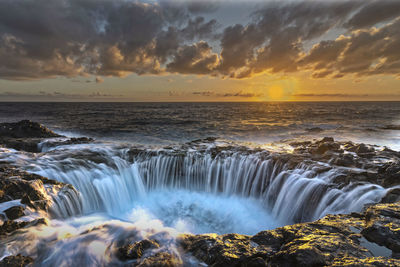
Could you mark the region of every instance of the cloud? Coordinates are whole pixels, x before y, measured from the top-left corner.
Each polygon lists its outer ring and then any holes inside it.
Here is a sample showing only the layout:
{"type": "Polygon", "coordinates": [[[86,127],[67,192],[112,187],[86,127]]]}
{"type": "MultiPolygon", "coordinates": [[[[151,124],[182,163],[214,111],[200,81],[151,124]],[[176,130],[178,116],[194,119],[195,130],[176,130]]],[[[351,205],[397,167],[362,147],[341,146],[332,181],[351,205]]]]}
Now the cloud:
{"type": "Polygon", "coordinates": [[[118,95],[99,92],[94,92],[87,94],[73,94],[56,91],[50,92],[41,91],[32,93],[22,92],[12,92],[6,91],[8,92],[1,92],[0,95],[2,101],[17,101],[19,100],[26,101],[45,100],[50,101],[55,100],[53,101],[66,100],[82,100],[105,99],[113,99],[125,97],[122,95],[118,95]]]}
{"type": "Polygon", "coordinates": [[[375,0],[373,1],[365,1],[366,5],[355,14],[345,25],[347,27],[352,29],[356,29],[368,27],[372,26],[378,23],[386,22],[391,19],[398,17],[400,13],[400,2],[396,0],[383,1],[379,0],[375,0]]]}
{"type": "Polygon", "coordinates": [[[374,97],[398,97],[400,96],[400,92],[399,94],[352,94],[332,93],[320,94],[308,93],[304,93],[302,94],[295,94],[292,96],[298,97],[325,98],[323,97],[332,98],[357,98],[355,97],[361,98],[365,98],[373,96],[374,97]]]}
{"type": "Polygon", "coordinates": [[[187,45],[179,48],[175,54],[173,58],[172,62],[167,64],[167,71],[174,73],[193,74],[209,74],[215,69],[218,64],[219,59],[216,53],[213,53],[211,48],[205,41],[201,41],[192,45],[187,45]]]}
{"type": "Polygon", "coordinates": [[[260,97],[264,95],[260,93],[253,93],[240,91],[235,93],[217,93],[210,91],[196,91],[191,94],[196,95],[198,95],[208,97],[214,96],[221,97],[238,97],[245,98],[260,97]]]}
{"type": "Polygon", "coordinates": [[[89,75],[118,76],[125,76],[131,73],[144,74],[158,74],[164,71],[161,65],[170,57],[186,39],[195,39],[206,37],[215,26],[215,20],[207,21],[203,17],[198,17],[193,20],[187,18],[188,8],[176,10],[173,6],[166,4],[153,4],[121,0],[111,1],[101,0],[97,1],[85,0],[48,1],[44,0],[32,1],[21,1],[5,0],[0,2],[0,78],[5,79],[21,80],[38,79],[59,76],[72,77],[89,75]],[[188,22],[181,28],[175,24],[183,19],[188,22]]]}
{"type": "Polygon", "coordinates": [[[251,93],[240,91],[235,93],[230,93],[218,94],[218,96],[227,97],[240,97],[245,98],[260,97],[264,95],[260,93],[251,93]]]}
{"type": "Polygon", "coordinates": [[[274,2],[255,13],[255,22],[246,26],[236,25],[225,30],[221,42],[222,47],[220,68],[223,73],[236,78],[250,77],[254,74],[267,71],[273,73],[288,73],[313,68],[313,78],[340,78],[349,74],[354,74],[360,76],[366,75],[383,74],[395,75],[399,73],[400,57],[400,41],[400,17],[399,2],[393,1],[359,1],[315,1],[311,2],[303,1],[284,4],[274,2]],[[329,33],[335,29],[340,29],[346,34],[333,40],[323,40],[316,43],[309,52],[304,49],[304,44],[329,33]],[[369,23],[363,20],[365,16],[370,17],[369,23]],[[375,10],[379,11],[376,14],[370,11],[375,10]],[[367,28],[375,25],[379,28],[367,28]]]}
{"type": "Polygon", "coordinates": [[[330,76],[331,77],[342,77],[348,74],[353,74],[357,76],[365,76],[379,74],[399,75],[400,73],[400,35],[400,16],[399,18],[379,28],[365,29],[353,31],[350,35],[340,37],[335,40],[321,42],[313,47],[308,54],[300,62],[312,68],[314,71],[313,77],[318,78],[330,76]]]}
{"type": "Polygon", "coordinates": [[[215,93],[211,91],[198,91],[191,93],[194,95],[207,96],[211,96],[215,95],[215,93]]]}
{"type": "MultiPolygon", "coordinates": [[[[220,25],[218,15],[229,16],[226,1],[155,1],[97,0],[29,0],[23,1],[1,0],[0,8],[0,79],[21,80],[41,79],[62,76],[66,77],[109,76],[123,77],[133,73],[140,75],[170,73],[207,75],[236,78],[245,78],[260,73],[286,73],[311,70],[313,78],[339,78],[349,75],[363,76],[384,74],[398,76],[400,71],[400,2],[391,0],[301,1],[267,1],[258,3],[258,10],[252,14],[250,23],[239,21],[232,25],[220,25]]],[[[244,2],[236,7],[245,10],[250,6],[244,2]]],[[[95,79],[99,83],[102,78],[95,79]]]]}

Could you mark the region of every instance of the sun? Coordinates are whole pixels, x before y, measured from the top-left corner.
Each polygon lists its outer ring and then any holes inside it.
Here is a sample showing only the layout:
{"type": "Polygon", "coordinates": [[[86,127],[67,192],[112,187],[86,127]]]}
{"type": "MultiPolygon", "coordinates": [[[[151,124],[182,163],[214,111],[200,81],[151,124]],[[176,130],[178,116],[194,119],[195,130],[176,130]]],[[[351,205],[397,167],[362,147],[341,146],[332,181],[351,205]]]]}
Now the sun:
{"type": "Polygon", "coordinates": [[[283,98],[284,94],[284,90],[282,86],[277,84],[273,85],[269,88],[269,99],[272,100],[281,100],[283,98]]]}

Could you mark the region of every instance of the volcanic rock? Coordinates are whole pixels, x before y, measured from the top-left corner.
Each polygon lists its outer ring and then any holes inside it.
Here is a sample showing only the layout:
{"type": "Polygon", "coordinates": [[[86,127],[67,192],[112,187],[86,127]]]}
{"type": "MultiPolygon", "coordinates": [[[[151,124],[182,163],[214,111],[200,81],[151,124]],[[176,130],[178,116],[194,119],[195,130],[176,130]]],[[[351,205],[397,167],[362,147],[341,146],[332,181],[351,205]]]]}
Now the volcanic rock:
{"type": "Polygon", "coordinates": [[[370,241],[386,247],[391,250],[394,257],[400,248],[399,224],[400,218],[400,203],[394,204],[379,204],[370,206],[364,213],[353,213],[349,215],[329,215],[315,222],[295,224],[267,231],[263,231],[253,236],[233,234],[223,235],[212,234],[198,235],[181,235],[178,240],[181,247],[199,260],[211,266],[349,266],[400,266],[400,259],[391,259],[377,255],[375,251],[371,251],[362,245],[361,240],[364,236],[370,241]]]}
{"type": "Polygon", "coordinates": [[[93,142],[94,140],[91,138],[84,137],[74,138],[68,138],[63,140],[59,140],[62,135],[57,134],[44,126],[38,123],[27,120],[21,120],[23,121],[12,123],[0,123],[0,143],[6,147],[24,151],[38,153],[36,152],[41,152],[41,148],[39,148],[39,144],[43,142],[44,139],[59,139],[57,140],[45,142],[43,146],[47,147],[52,147],[62,145],[80,144],[93,142]]]}
{"type": "Polygon", "coordinates": [[[17,230],[25,227],[36,226],[42,224],[46,225],[48,223],[47,222],[44,218],[41,218],[30,221],[20,221],[20,222],[9,220],[5,221],[0,227],[0,237],[10,234],[17,230]]]}
{"type": "Polygon", "coordinates": [[[14,206],[9,208],[4,211],[6,215],[9,220],[13,220],[18,218],[24,216],[24,208],[21,206],[14,206]]]}
{"type": "Polygon", "coordinates": [[[33,122],[29,120],[24,120],[14,123],[0,123],[0,137],[21,138],[42,138],[59,137],[61,136],[48,129],[42,125],[36,122],[33,122]]]}
{"type": "Polygon", "coordinates": [[[86,144],[94,142],[94,140],[93,138],[83,137],[71,137],[73,138],[62,139],[58,138],[46,140],[46,141],[40,144],[40,150],[42,151],[46,151],[50,148],[60,146],[67,145],[86,144]]]}
{"type": "Polygon", "coordinates": [[[386,247],[397,253],[400,252],[400,212],[399,203],[395,203],[393,204],[381,204],[369,207],[366,212],[366,226],[361,233],[364,237],[370,241],[386,247]]]}
{"type": "Polygon", "coordinates": [[[383,198],[382,197],[381,203],[394,203],[400,201],[400,188],[392,188],[394,189],[390,189],[383,198]]]}
{"type": "Polygon", "coordinates": [[[140,263],[135,266],[142,267],[178,267],[183,266],[183,264],[180,258],[172,254],[165,252],[159,252],[152,256],[145,258],[139,262],[140,263]]]}
{"type": "Polygon", "coordinates": [[[319,141],[316,142],[319,143],[324,143],[329,142],[330,143],[334,142],[334,138],[332,137],[325,137],[319,141]]]}
{"type": "Polygon", "coordinates": [[[39,152],[38,145],[42,139],[47,138],[62,137],[42,125],[38,123],[27,120],[21,120],[23,121],[12,123],[0,123],[0,144],[2,144],[9,148],[31,152],[39,152]]]}
{"type": "Polygon", "coordinates": [[[124,246],[119,248],[118,251],[117,255],[119,259],[124,260],[133,259],[137,259],[142,257],[146,250],[155,248],[159,248],[159,244],[156,241],[152,240],[145,239],[134,243],[134,244],[124,246]]]}
{"type": "Polygon", "coordinates": [[[23,256],[19,254],[15,256],[10,256],[6,257],[1,261],[0,262],[0,267],[21,267],[26,266],[29,264],[33,263],[33,259],[31,257],[23,256]]]}

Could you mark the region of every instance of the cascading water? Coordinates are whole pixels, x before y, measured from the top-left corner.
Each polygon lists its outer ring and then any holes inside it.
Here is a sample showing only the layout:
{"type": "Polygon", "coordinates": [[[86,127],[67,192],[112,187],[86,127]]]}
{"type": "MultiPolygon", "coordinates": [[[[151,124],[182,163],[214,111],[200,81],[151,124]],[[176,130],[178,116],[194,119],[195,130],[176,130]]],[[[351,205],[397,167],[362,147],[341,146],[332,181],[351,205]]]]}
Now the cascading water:
{"type": "MultiPolygon", "coordinates": [[[[49,226],[27,231],[19,237],[13,237],[2,250],[2,255],[13,254],[22,250],[29,254],[40,255],[37,262],[46,262],[53,266],[65,264],[57,251],[70,251],[70,258],[80,258],[87,265],[110,263],[111,251],[115,245],[167,232],[161,239],[168,244],[173,244],[172,240],[177,233],[187,232],[196,233],[231,233],[254,234],[260,231],[292,223],[314,220],[330,213],[347,213],[361,210],[364,204],[378,202],[387,190],[375,184],[350,184],[340,187],[333,182],[336,177],[341,174],[341,170],[333,168],[322,172],[313,164],[300,164],[294,167],[284,161],[265,152],[222,151],[217,153],[206,151],[185,150],[173,151],[139,151],[96,145],[90,145],[56,149],[37,157],[17,156],[7,159],[33,172],[52,179],[73,185],[80,194],[68,190],[54,197],[53,211],[49,226]],[[30,244],[24,243],[27,238],[36,239],[30,244]],[[55,246],[47,246],[49,242],[55,246]]],[[[175,251],[174,246],[167,246],[168,250],[175,251]]]]}
{"type": "MultiPolygon", "coordinates": [[[[73,185],[80,193],[84,213],[103,211],[113,216],[118,216],[129,211],[138,203],[145,203],[158,192],[162,195],[171,192],[193,192],[210,195],[223,199],[234,197],[243,201],[252,201],[273,217],[275,221],[272,225],[315,220],[329,213],[346,213],[360,210],[365,204],[378,202],[386,192],[385,188],[372,184],[354,185],[350,184],[340,189],[332,182],[341,172],[337,169],[321,172],[316,171],[313,165],[301,164],[295,168],[289,168],[285,163],[261,153],[248,154],[239,152],[218,154],[183,151],[178,153],[156,152],[152,151],[139,153],[132,159],[124,149],[116,151],[104,148],[96,151],[102,162],[84,161],[80,157],[63,158],[62,160],[48,156],[37,159],[32,171],[49,178],[73,185]]],[[[182,202],[194,202],[189,195],[182,202]]],[[[75,210],[75,214],[82,213],[74,207],[69,207],[68,210],[75,210]]]]}

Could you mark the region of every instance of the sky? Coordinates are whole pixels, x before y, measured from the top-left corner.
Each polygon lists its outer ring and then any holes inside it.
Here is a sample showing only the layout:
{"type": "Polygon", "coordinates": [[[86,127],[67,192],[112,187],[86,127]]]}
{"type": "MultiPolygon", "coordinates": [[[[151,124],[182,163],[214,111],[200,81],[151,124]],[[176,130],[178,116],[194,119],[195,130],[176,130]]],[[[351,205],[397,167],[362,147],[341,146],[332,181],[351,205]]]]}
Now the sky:
{"type": "Polygon", "coordinates": [[[122,0],[0,0],[0,101],[211,101],[372,101],[381,100],[400,101],[400,0],[336,0],[238,1],[231,0],[187,1],[148,0],[144,1],[122,0]]]}

